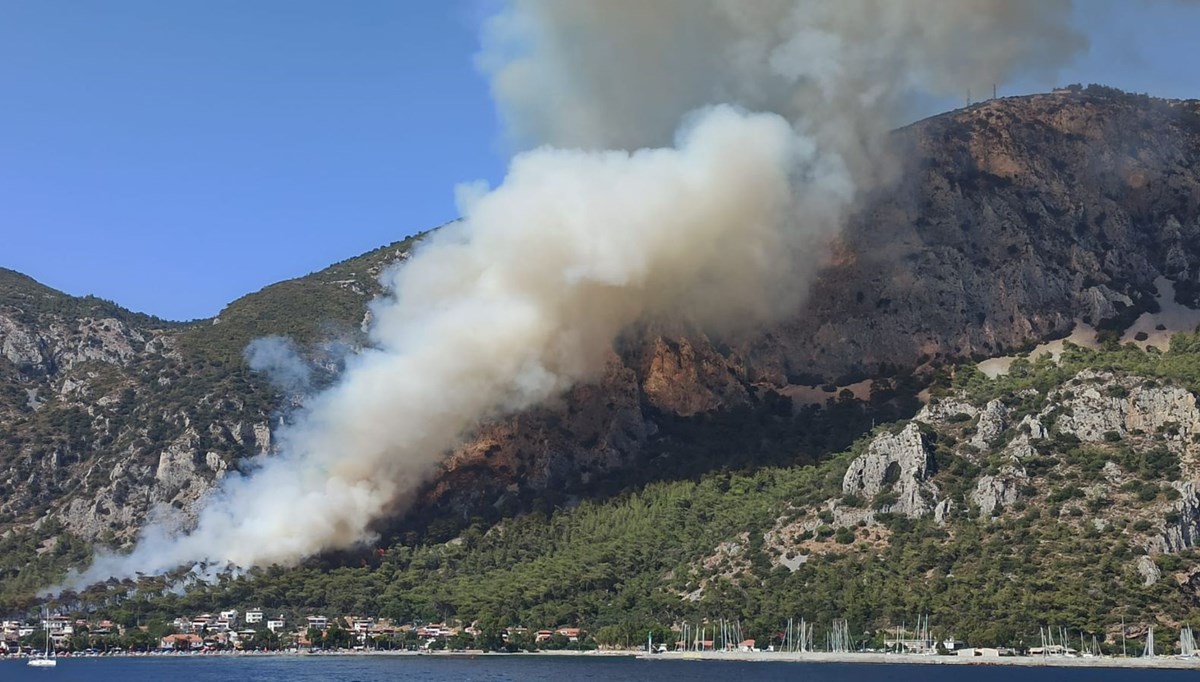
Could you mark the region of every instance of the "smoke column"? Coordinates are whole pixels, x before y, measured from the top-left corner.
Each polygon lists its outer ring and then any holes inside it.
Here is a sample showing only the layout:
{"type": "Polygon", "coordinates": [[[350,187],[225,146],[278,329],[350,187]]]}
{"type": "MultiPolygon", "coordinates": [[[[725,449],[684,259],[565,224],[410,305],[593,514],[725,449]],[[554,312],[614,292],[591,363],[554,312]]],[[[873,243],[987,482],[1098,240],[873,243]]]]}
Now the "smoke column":
{"type": "MultiPolygon", "coordinates": [[[[531,0],[513,2],[487,24],[479,65],[488,74],[513,146],[530,150],[515,155],[504,183],[492,191],[472,186],[461,191],[462,221],[438,231],[404,266],[383,276],[389,295],[375,303],[370,348],[350,359],[339,383],[310,399],[293,424],[275,433],[280,450],[246,476],[228,476],[205,504],[193,529],[176,535],[168,522],[149,525],[130,555],[101,555],[72,585],[166,570],[197,562],[220,566],[290,565],[316,553],[370,540],[369,523],[404,506],[469,430],[490,419],[537,405],[596,375],[617,336],[641,320],[681,315],[690,322],[718,327],[753,322],[796,308],[855,197],[880,175],[884,135],[914,96],[954,94],[1033,71],[1052,72],[1083,46],[1067,24],[1071,3],[1060,0],[844,0],[830,1],[742,0],[531,0]]],[[[290,358],[265,346],[251,355],[270,367],[290,358]]]]}

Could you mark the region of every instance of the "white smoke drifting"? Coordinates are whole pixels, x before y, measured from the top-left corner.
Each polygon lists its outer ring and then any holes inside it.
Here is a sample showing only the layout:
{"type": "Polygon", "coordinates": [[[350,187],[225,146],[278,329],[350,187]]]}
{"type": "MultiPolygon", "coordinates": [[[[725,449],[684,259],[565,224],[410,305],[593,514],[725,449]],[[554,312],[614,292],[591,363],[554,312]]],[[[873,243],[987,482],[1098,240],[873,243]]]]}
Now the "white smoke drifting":
{"type": "Polygon", "coordinates": [[[980,94],[1019,75],[1045,78],[1047,82],[1087,44],[1070,26],[1071,0],[604,0],[515,0],[487,26],[480,63],[492,76],[493,95],[516,143],[627,149],[668,143],[683,113],[713,103],[736,103],[750,110],[777,112],[841,154],[857,154],[897,120],[912,95],[947,95],[959,102],[969,88],[980,94]]]}
{"type": "Polygon", "coordinates": [[[228,477],[203,508],[193,531],[175,536],[162,525],[148,527],[132,555],[101,555],[73,584],[161,571],[196,562],[242,566],[294,563],[310,555],[367,541],[370,522],[403,506],[465,433],[490,418],[535,406],[596,375],[619,334],[642,319],[680,314],[699,324],[749,323],[795,306],[856,195],[876,174],[881,137],[912,95],[956,93],[973,84],[999,82],[1019,71],[1054,68],[1080,48],[1080,40],[1065,26],[1071,4],[1054,0],[727,0],[550,0],[515,2],[489,25],[482,62],[514,141],[555,144],[517,155],[503,184],[493,191],[464,192],[463,220],[438,232],[407,264],[384,277],[390,296],[375,305],[370,348],[350,360],[339,384],[312,398],[293,424],[276,433],[281,452],[263,459],[250,475],[228,477]]]}
{"type": "MultiPolygon", "coordinates": [[[[291,563],[319,551],[361,543],[369,523],[414,492],[464,432],[489,417],[530,407],[557,395],[598,370],[618,333],[639,319],[691,301],[696,289],[722,294],[704,302],[714,315],[754,309],[768,279],[782,276],[797,263],[791,251],[803,242],[787,236],[797,212],[794,179],[812,173],[819,162],[813,147],[795,135],[787,122],[773,114],[744,114],[723,106],[700,114],[673,149],[596,153],[542,149],[516,157],[504,185],[464,205],[464,220],[435,234],[414,259],[388,276],[393,297],[376,305],[371,348],[352,360],[339,384],[314,398],[294,422],[279,433],[280,451],[248,476],[228,479],[204,508],[192,533],[173,538],[152,526],[131,556],[101,556],[79,583],[137,571],[153,574],[195,561],[243,566],[291,563]]],[[[821,184],[831,208],[813,220],[832,229],[837,209],[851,197],[846,177],[821,184]]]]}
{"type": "Polygon", "coordinates": [[[248,365],[252,370],[265,373],[273,384],[279,389],[289,394],[306,394],[312,386],[312,368],[302,356],[291,339],[279,336],[268,336],[253,340],[247,347],[244,354],[248,365]]]}

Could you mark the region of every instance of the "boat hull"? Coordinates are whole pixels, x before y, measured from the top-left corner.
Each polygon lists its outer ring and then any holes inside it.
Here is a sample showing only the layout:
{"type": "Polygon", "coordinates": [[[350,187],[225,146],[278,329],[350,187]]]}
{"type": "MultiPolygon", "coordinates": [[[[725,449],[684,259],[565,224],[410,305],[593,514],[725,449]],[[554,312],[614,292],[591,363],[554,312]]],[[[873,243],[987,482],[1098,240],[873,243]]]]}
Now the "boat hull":
{"type": "Polygon", "coordinates": [[[28,661],[28,665],[34,667],[55,667],[57,663],[56,660],[52,659],[39,658],[37,659],[32,659],[28,661]]]}

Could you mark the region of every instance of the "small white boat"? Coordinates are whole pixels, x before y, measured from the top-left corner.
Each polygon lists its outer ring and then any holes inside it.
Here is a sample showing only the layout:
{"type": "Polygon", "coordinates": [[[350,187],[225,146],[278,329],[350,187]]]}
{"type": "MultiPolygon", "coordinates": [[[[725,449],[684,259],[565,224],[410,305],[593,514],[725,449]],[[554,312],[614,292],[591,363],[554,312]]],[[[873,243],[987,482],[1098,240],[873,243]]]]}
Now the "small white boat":
{"type": "Polygon", "coordinates": [[[27,665],[35,667],[55,667],[57,663],[56,658],[39,655],[29,659],[27,665]]]}
{"type": "Polygon", "coordinates": [[[46,646],[44,654],[37,654],[33,656],[28,660],[27,665],[33,667],[56,667],[57,661],[52,652],[51,647],[52,640],[49,628],[47,624],[48,620],[48,611],[44,611],[43,618],[43,626],[45,634],[46,646]]]}

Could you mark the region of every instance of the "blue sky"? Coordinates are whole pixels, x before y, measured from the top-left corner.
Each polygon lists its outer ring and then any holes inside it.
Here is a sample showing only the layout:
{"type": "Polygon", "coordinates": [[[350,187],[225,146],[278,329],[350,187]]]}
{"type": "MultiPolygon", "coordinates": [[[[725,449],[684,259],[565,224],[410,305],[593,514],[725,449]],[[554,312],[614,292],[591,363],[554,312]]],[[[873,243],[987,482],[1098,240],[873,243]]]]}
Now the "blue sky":
{"type": "MultiPolygon", "coordinates": [[[[0,263],[72,294],[95,294],[139,310],[178,320],[211,316],[232,299],[276,281],[300,275],[454,218],[454,185],[479,178],[499,181],[506,160],[486,82],[474,69],[478,28],[491,0],[400,1],[220,0],[0,0],[0,263]]],[[[1195,35],[1200,28],[1200,4],[1082,0],[1076,14],[1093,48],[1057,80],[1105,83],[1161,96],[1200,97],[1195,35]]],[[[1006,93],[1044,90],[1050,83],[1016,83],[1006,93]]]]}

